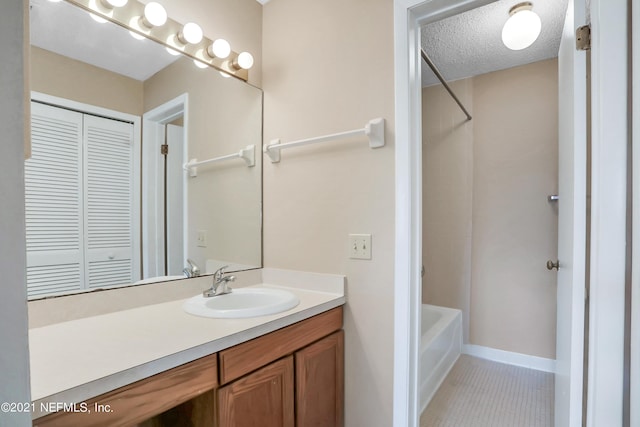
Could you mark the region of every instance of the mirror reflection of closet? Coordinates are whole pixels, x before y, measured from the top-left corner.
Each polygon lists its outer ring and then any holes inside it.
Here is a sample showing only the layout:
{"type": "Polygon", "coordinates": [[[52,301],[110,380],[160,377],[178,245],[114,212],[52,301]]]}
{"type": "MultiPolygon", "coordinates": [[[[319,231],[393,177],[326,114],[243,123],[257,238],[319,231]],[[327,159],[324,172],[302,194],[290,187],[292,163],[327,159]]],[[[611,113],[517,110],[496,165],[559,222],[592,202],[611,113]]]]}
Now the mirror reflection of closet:
{"type": "Polygon", "coordinates": [[[187,257],[195,261],[203,274],[212,273],[215,267],[230,263],[232,271],[262,266],[261,195],[261,156],[256,156],[255,167],[249,167],[241,160],[200,167],[196,178],[190,176],[183,166],[191,159],[206,159],[235,153],[249,145],[260,146],[262,137],[262,91],[235,78],[225,78],[213,69],[198,69],[189,58],[170,55],[164,47],[150,40],[134,40],[127,30],[111,23],[97,23],[85,11],[69,3],[31,0],[31,67],[33,155],[26,163],[27,278],[29,299],[184,277],[187,257]],[[110,126],[128,126],[129,140],[123,147],[117,148],[110,126]],[[75,131],[58,129],[56,137],[50,134],[51,116],[62,117],[62,124],[74,123],[75,131]],[[108,123],[103,134],[92,142],[86,123],[108,123]],[[168,155],[161,154],[161,144],[169,146],[168,155]],[[152,114],[165,108],[162,116],[152,114]]]}
{"type": "Polygon", "coordinates": [[[32,105],[32,157],[25,162],[25,199],[27,256],[28,260],[27,281],[30,295],[46,294],[73,291],[86,287],[95,288],[129,284],[140,266],[139,247],[139,203],[136,203],[135,188],[139,187],[139,155],[140,139],[135,136],[141,122],[133,116],[114,113],[114,117],[104,117],[95,113],[104,112],[41,94],[34,94],[32,105]]]}

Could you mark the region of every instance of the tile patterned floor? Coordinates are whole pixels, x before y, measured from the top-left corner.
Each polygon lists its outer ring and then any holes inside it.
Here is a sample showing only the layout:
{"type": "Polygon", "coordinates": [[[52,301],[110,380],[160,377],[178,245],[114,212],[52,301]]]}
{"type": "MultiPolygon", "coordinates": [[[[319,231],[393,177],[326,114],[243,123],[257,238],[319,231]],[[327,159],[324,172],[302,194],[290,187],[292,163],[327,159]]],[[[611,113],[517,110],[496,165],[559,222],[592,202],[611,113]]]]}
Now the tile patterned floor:
{"type": "Polygon", "coordinates": [[[553,374],[490,361],[462,354],[421,416],[420,427],[553,427],[554,409],[554,378],[553,374]]]}

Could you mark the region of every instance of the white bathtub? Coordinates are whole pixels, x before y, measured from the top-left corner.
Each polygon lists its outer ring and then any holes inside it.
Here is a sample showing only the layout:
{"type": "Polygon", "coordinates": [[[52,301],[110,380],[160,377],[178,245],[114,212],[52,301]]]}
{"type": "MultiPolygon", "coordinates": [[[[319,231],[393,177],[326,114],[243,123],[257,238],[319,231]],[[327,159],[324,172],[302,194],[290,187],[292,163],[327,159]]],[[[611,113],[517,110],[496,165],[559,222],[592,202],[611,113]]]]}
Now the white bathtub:
{"type": "Polygon", "coordinates": [[[422,333],[420,350],[419,365],[420,402],[422,413],[446,376],[460,355],[462,346],[462,314],[460,310],[431,305],[423,304],[421,328],[422,333]]]}

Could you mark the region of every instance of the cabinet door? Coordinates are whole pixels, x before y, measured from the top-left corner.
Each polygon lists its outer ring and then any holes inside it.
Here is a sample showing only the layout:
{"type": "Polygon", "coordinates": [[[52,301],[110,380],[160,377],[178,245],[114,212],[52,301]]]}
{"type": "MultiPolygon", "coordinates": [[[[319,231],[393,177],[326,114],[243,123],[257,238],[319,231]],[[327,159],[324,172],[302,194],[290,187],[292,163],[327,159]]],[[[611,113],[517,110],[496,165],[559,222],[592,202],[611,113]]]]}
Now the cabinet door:
{"type": "Polygon", "coordinates": [[[227,385],[219,389],[218,396],[219,420],[219,427],[294,427],[293,357],[289,356],[273,363],[227,385]]]}
{"type": "Polygon", "coordinates": [[[301,427],[308,427],[312,426],[321,427],[338,427],[343,426],[344,384],[344,332],[341,330],[295,353],[296,375],[296,397],[297,409],[296,426],[301,427]]]}

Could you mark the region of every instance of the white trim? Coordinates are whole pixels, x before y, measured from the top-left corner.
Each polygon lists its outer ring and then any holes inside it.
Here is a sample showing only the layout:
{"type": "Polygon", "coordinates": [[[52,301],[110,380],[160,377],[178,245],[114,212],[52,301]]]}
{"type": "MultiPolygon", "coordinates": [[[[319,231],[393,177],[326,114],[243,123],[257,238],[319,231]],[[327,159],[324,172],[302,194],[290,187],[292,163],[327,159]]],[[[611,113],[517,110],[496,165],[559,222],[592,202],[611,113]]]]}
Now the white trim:
{"type": "Polygon", "coordinates": [[[592,151],[591,232],[588,373],[587,412],[587,426],[622,426],[623,420],[625,301],[627,172],[628,116],[627,51],[628,47],[627,0],[592,0],[590,6],[592,45],[591,75],[592,87],[592,151]]]}
{"type": "Polygon", "coordinates": [[[420,109],[420,84],[419,63],[417,59],[417,23],[410,10],[411,4],[396,1],[394,9],[395,55],[395,165],[396,175],[395,198],[395,281],[394,314],[394,376],[393,426],[398,427],[417,427],[419,398],[418,389],[418,359],[420,328],[421,291],[419,287],[419,274],[421,262],[421,246],[418,238],[421,234],[421,196],[420,191],[421,165],[414,159],[421,159],[420,150],[416,135],[420,130],[420,120],[416,116],[420,109]]]}
{"type": "MultiPolygon", "coordinates": [[[[133,127],[133,156],[132,163],[134,166],[133,176],[132,211],[133,220],[132,229],[132,260],[133,282],[140,280],[141,266],[141,174],[140,168],[141,160],[141,117],[135,115],[80,102],[43,93],[35,91],[31,91],[31,100],[50,105],[103,117],[132,123],[133,127]]],[[[113,288],[125,286],[130,286],[130,283],[125,285],[115,286],[113,288]]],[[[87,288],[80,291],[81,292],[91,291],[87,288]]]]}
{"type": "Polygon", "coordinates": [[[551,373],[555,373],[556,364],[554,359],[545,358],[508,351],[472,344],[463,344],[462,353],[473,356],[497,362],[551,373]]]}
{"type": "Polygon", "coordinates": [[[35,101],[65,108],[74,110],[80,112],[84,112],[95,115],[113,119],[131,122],[140,124],[140,117],[135,115],[105,108],[72,100],[35,91],[31,91],[31,99],[35,101]]]}
{"type": "MultiPolygon", "coordinates": [[[[29,103],[25,95],[25,79],[29,72],[28,55],[28,2],[13,1],[4,4],[0,16],[0,29],[2,64],[0,68],[0,100],[2,139],[0,146],[0,193],[2,197],[2,207],[0,211],[0,270],[2,274],[2,297],[0,301],[0,340],[2,347],[0,354],[0,402],[30,402],[30,380],[26,270],[24,176],[25,141],[28,141],[29,103]]],[[[30,411],[14,412],[0,411],[0,425],[23,426],[32,425],[30,411]]]]}
{"type": "MultiPolygon", "coordinates": [[[[640,402],[640,120],[632,120],[632,171],[633,175],[632,182],[633,191],[632,212],[633,233],[632,240],[632,279],[630,349],[631,353],[630,362],[630,402],[640,402]]],[[[633,6],[631,11],[632,15],[632,68],[633,72],[632,93],[632,110],[636,117],[640,109],[640,7],[633,6]]],[[[630,407],[630,426],[640,426],[640,405],[633,403],[630,407]]]]}
{"type": "Polygon", "coordinates": [[[395,238],[394,353],[393,426],[398,427],[415,427],[418,423],[418,357],[420,333],[421,289],[420,269],[422,264],[421,243],[422,228],[421,115],[421,65],[419,51],[420,23],[442,19],[489,3],[493,0],[394,0],[394,72],[395,94],[395,238]]]}
{"type": "MultiPolygon", "coordinates": [[[[161,158],[157,155],[160,145],[164,143],[164,125],[182,116],[183,120],[183,159],[182,163],[186,163],[188,158],[188,131],[189,125],[188,102],[188,93],[185,93],[143,114],[142,185],[147,190],[142,195],[142,202],[144,217],[142,224],[142,236],[143,246],[150,249],[144,251],[142,263],[143,278],[164,276],[164,225],[157,219],[164,218],[163,193],[160,189],[164,188],[162,171],[161,158]],[[158,191],[152,191],[148,189],[155,189],[158,191]]],[[[183,221],[184,249],[183,262],[188,258],[188,188],[186,178],[183,182],[183,221]]]]}

